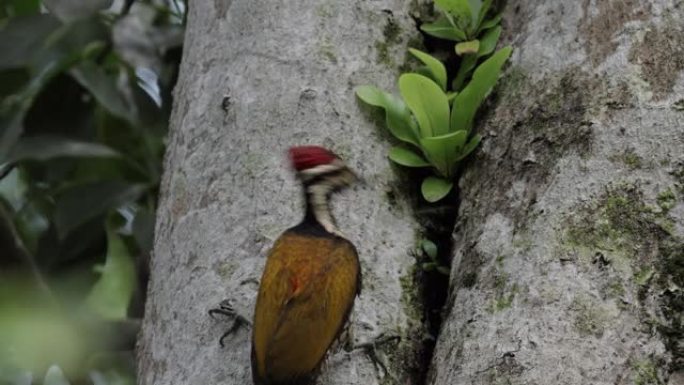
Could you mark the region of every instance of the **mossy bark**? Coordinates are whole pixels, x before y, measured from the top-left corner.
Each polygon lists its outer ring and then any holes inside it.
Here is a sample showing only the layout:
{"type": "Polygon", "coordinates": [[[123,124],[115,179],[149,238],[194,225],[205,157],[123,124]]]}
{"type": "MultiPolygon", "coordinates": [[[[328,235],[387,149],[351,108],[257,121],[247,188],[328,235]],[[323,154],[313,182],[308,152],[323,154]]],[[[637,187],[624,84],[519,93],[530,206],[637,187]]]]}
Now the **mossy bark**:
{"type": "Polygon", "coordinates": [[[264,259],[277,235],[298,222],[303,214],[300,192],[286,161],[285,152],[290,145],[315,144],[331,148],[368,182],[336,197],[333,203],[339,226],[360,252],[364,286],[351,317],[352,343],[368,342],[381,334],[401,336],[401,341],[379,346],[373,359],[362,351],[332,353],[322,370],[321,384],[414,383],[421,370],[419,357],[423,341],[420,296],[412,280],[415,258],[411,255],[417,226],[408,203],[397,185],[386,155],[390,142],[376,115],[357,103],[353,87],[370,83],[386,89],[393,89],[399,66],[405,54],[407,41],[418,36],[409,13],[411,2],[398,0],[364,1],[319,1],[295,0],[283,2],[214,0],[189,2],[188,25],[182,67],[177,89],[163,180],[146,310],[139,345],[139,383],[153,385],[250,384],[250,331],[242,329],[226,339],[226,349],[219,348],[218,338],[231,324],[210,319],[206,312],[225,298],[230,298],[238,311],[250,319],[264,259]],[[392,206],[386,197],[397,197],[392,206]]]}
{"type": "Polygon", "coordinates": [[[583,2],[537,0],[508,2],[505,18],[503,43],[515,46],[511,62],[492,98],[488,114],[482,117],[478,130],[486,139],[467,165],[460,183],[462,201],[454,237],[455,247],[449,297],[429,377],[431,384],[681,384],[684,378],[683,318],[684,302],[684,113],[681,106],[684,95],[683,56],[684,9],[681,2],[655,1],[587,0],[583,2]]]}

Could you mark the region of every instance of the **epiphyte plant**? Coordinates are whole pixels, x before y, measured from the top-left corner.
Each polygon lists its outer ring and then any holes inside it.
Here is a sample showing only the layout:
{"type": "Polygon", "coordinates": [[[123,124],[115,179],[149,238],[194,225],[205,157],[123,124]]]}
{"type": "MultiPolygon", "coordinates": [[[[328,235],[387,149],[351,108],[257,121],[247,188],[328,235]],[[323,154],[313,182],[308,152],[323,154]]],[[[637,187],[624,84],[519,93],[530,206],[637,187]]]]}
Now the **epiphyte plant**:
{"type": "Polygon", "coordinates": [[[500,21],[500,15],[484,20],[491,6],[491,1],[469,0],[439,0],[434,3],[443,15],[434,23],[421,26],[425,32],[435,36],[463,42],[456,45],[456,53],[462,56],[460,67],[449,87],[446,68],[442,62],[427,53],[410,48],[409,52],[425,65],[415,72],[405,73],[400,76],[398,85],[402,100],[373,86],[365,85],[356,88],[356,94],[364,103],[384,109],[387,127],[396,138],[406,143],[406,146],[394,146],[389,153],[389,158],[396,163],[408,167],[432,167],[434,174],[423,179],[421,190],[423,197],[430,202],[435,202],[445,197],[453,187],[453,180],[459,163],[479,145],[481,135],[471,135],[475,113],[495,84],[503,65],[513,50],[509,47],[500,49],[475,68],[479,59],[493,53],[502,28],[496,24],[500,21]],[[482,37],[478,39],[473,38],[482,32],[482,37]]]}
{"type": "Polygon", "coordinates": [[[501,28],[500,24],[501,16],[500,12],[487,17],[492,7],[492,0],[436,0],[435,5],[441,15],[435,22],[421,24],[421,30],[432,36],[443,39],[456,41],[455,51],[462,59],[458,71],[451,84],[453,89],[457,91],[461,90],[465,81],[475,67],[479,58],[485,57],[493,52],[501,33],[501,28]]]}
{"type": "Polygon", "coordinates": [[[411,52],[425,63],[429,77],[419,73],[405,73],[400,76],[398,84],[402,100],[373,86],[361,86],[356,89],[357,96],[365,103],[385,109],[386,125],[396,138],[412,146],[395,146],[390,150],[389,158],[396,163],[408,167],[432,167],[435,174],[424,179],[420,190],[428,202],[435,202],[446,196],[453,187],[453,179],[459,162],[476,148],[481,139],[479,133],[470,137],[476,111],[495,84],[502,67],[511,52],[511,47],[506,47],[497,52],[476,68],[470,81],[461,92],[446,92],[446,71],[443,64],[428,54],[412,49],[411,52]]]}
{"type": "Polygon", "coordinates": [[[435,6],[441,15],[435,22],[422,24],[420,28],[426,33],[433,36],[444,39],[459,42],[456,46],[457,51],[465,51],[469,53],[474,53],[478,51],[477,47],[480,43],[477,38],[482,32],[499,26],[501,18],[501,12],[487,18],[489,12],[492,7],[493,0],[435,0],[435,6]]]}

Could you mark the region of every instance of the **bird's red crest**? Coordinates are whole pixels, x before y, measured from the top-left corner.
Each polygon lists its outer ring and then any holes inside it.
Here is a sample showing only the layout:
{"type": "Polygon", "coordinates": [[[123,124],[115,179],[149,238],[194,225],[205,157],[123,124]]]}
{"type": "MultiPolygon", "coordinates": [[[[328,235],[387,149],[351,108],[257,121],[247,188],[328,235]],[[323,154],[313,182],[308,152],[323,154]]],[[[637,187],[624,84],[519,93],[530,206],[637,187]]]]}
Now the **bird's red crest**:
{"type": "Polygon", "coordinates": [[[320,146],[298,146],[289,148],[289,155],[293,166],[295,170],[299,171],[330,163],[337,159],[336,155],[330,151],[320,146]]]}

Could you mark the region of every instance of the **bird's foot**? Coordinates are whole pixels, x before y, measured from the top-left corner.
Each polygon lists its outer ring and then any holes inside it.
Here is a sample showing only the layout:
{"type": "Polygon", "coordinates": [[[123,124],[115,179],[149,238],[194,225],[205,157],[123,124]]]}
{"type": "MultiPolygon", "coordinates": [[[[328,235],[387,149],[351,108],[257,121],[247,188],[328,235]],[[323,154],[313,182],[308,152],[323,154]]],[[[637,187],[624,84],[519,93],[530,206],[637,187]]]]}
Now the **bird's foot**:
{"type": "Polygon", "coordinates": [[[400,335],[392,334],[386,335],[382,333],[369,341],[350,346],[347,351],[349,354],[359,350],[365,352],[374,364],[387,376],[387,375],[391,376],[391,372],[387,369],[387,360],[382,358],[385,356],[378,355],[377,347],[390,343],[400,341],[401,339],[400,335]]]}
{"type": "Polygon", "coordinates": [[[221,302],[218,307],[210,309],[208,312],[209,316],[215,319],[216,314],[228,317],[233,319],[233,322],[229,329],[219,338],[219,343],[222,348],[225,346],[223,341],[227,337],[235,332],[242,326],[251,327],[251,322],[246,318],[235,310],[230,300],[226,299],[221,302]]]}
{"type": "Polygon", "coordinates": [[[354,345],[352,345],[348,351],[361,350],[375,350],[379,346],[396,341],[402,340],[399,335],[393,334],[386,335],[382,332],[381,334],[369,341],[361,343],[354,345]]]}

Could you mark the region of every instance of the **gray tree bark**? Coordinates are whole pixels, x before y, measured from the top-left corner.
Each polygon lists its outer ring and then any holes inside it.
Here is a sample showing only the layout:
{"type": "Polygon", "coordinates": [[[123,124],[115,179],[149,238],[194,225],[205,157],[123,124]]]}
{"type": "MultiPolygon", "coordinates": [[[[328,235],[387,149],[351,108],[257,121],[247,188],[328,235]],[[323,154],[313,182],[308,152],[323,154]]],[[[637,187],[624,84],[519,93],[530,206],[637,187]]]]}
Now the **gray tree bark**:
{"type": "Polygon", "coordinates": [[[430,384],[640,384],[684,384],[684,331],[682,323],[684,271],[684,3],[680,1],[587,0],[580,2],[553,0],[510,1],[504,19],[505,40],[514,46],[513,58],[479,130],[486,138],[460,180],[461,198],[449,297],[445,308],[446,316],[431,365],[430,384]]]}
{"type": "Polygon", "coordinates": [[[139,342],[139,384],[251,384],[249,353],[251,331],[242,329],[226,340],[227,348],[219,348],[218,338],[229,325],[209,319],[206,311],[228,297],[243,315],[251,319],[257,286],[268,250],[281,232],[297,223],[303,215],[300,192],[285,159],[285,151],[291,145],[316,144],[327,146],[343,157],[368,183],[342,195],[333,202],[339,226],[360,252],[364,288],[350,319],[353,342],[366,342],[382,333],[401,335],[401,342],[378,348],[379,365],[362,352],[337,353],[328,359],[320,382],[327,384],[413,383],[418,371],[418,357],[424,335],[419,301],[412,281],[414,260],[410,253],[414,246],[417,225],[386,158],[389,142],[384,130],[359,109],[352,87],[369,83],[393,89],[400,61],[393,58],[404,58],[407,40],[417,35],[407,0],[345,1],[290,0],[279,2],[260,0],[190,1],[185,50],[177,89],[162,185],[146,310],[139,342]],[[393,205],[387,204],[391,195],[398,196],[393,205]]]}

